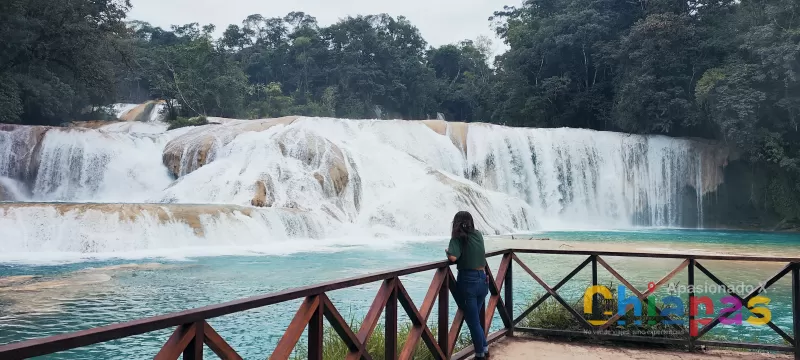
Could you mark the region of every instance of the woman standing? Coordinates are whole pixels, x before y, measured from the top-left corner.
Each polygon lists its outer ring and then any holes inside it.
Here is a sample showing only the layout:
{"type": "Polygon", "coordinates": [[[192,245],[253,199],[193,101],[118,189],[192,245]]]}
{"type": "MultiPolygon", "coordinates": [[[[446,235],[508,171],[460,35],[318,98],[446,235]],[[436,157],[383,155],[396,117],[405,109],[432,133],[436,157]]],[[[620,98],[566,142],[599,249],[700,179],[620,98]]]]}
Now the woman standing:
{"type": "Polygon", "coordinates": [[[455,300],[464,313],[465,320],[469,329],[474,346],[476,359],[486,359],[488,352],[488,346],[483,329],[480,322],[480,313],[488,293],[488,279],[485,272],[486,263],[484,241],[481,233],[475,229],[473,219],[470,213],[465,211],[460,211],[455,216],[452,223],[451,238],[446,253],[449,260],[457,264],[457,285],[459,297],[455,300]]]}

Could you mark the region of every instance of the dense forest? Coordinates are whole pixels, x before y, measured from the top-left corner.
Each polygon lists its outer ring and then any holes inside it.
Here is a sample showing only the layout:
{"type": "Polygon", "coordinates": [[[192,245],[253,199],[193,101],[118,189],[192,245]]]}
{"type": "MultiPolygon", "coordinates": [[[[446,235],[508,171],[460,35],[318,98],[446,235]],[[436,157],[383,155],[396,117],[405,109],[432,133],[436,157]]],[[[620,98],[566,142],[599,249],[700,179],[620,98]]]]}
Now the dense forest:
{"type": "Polygon", "coordinates": [[[477,121],[529,127],[575,127],[635,133],[698,137],[720,140],[736,149],[750,174],[759,177],[764,194],[750,195],[749,205],[766,208],[783,219],[800,219],[800,5],[796,0],[528,0],[518,7],[504,6],[486,19],[509,50],[491,59],[490,39],[482,38],[436,47],[430,46],[407,18],[384,14],[347,17],[329,26],[321,26],[312,15],[296,11],[281,17],[248,16],[239,24],[231,24],[216,39],[214,25],[184,24],[165,29],[127,18],[128,0],[4,0],[0,6],[0,123],[57,124],[68,120],[107,118],[102,107],[115,102],[139,102],[150,99],[167,99],[170,122],[200,116],[260,118],[294,114],[351,118],[418,119],[442,117],[450,121],[477,121]]]}

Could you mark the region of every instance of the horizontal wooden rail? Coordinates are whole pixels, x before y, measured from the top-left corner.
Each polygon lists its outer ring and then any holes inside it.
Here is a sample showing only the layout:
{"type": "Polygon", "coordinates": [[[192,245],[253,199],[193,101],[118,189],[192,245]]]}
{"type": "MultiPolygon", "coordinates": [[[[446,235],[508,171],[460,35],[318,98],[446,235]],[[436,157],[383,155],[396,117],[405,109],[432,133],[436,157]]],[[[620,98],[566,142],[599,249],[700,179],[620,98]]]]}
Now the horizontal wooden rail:
{"type": "MultiPolygon", "coordinates": [[[[447,261],[438,261],[282,291],[189,310],[64,334],[23,341],[0,346],[0,359],[20,359],[44,355],[165,329],[174,328],[173,332],[155,358],[160,359],[202,359],[204,346],[208,346],[220,359],[241,359],[240,355],[207,323],[208,319],[293,300],[304,300],[269,359],[287,359],[307,328],[308,359],[321,359],[323,342],[322,330],[325,319],[349,348],[347,359],[371,359],[366,342],[378,324],[381,315],[385,315],[385,359],[410,359],[417,344],[424,344],[436,359],[463,359],[475,353],[471,346],[456,350],[456,343],[463,326],[464,316],[459,309],[450,323],[448,300],[450,293],[458,301],[456,280],[447,261]],[[328,292],[381,281],[378,292],[359,330],[352,331],[328,297],[328,292]],[[430,286],[421,304],[415,305],[399,277],[435,269],[430,286]],[[397,329],[398,308],[402,308],[413,324],[404,348],[398,348],[397,329]],[[427,326],[428,320],[434,311],[438,313],[435,318],[440,332],[435,337],[427,326]]],[[[795,358],[800,359],[800,344],[770,321],[767,325],[791,345],[756,344],[700,340],[706,333],[732,313],[726,313],[706,323],[698,333],[687,332],[684,339],[616,335],[605,333],[622,315],[614,315],[610,319],[589,321],[559,296],[558,290],[579,272],[591,264],[592,276],[591,285],[597,285],[598,264],[626,286],[645,304],[649,295],[684,270],[688,271],[689,283],[693,285],[695,269],[701,271],[720,286],[728,287],[697,261],[745,261],[786,263],[785,267],[765,282],[767,288],[787,274],[792,276],[793,335],[800,331],[800,258],[725,255],[665,254],[625,252],[567,250],[504,249],[487,253],[487,258],[503,256],[495,273],[487,264],[486,270],[489,281],[489,297],[481,311],[481,318],[489,343],[518,332],[549,336],[562,336],[687,345],[691,350],[697,345],[725,346],[795,352],[795,358]],[[678,259],[683,260],[679,266],[667,274],[651,288],[641,291],[635,288],[605,261],[603,257],[624,257],[678,259]],[[584,327],[583,331],[525,328],[518,325],[549,297],[556,300],[584,327]],[[588,256],[585,260],[554,286],[550,286],[538,275],[536,267],[529,267],[519,258],[521,254],[588,256]],[[516,317],[513,310],[513,273],[514,263],[545,290],[545,295],[516,317]],[[488,333],[496,313],[503,322],[500,331],[488,333]]],[[[759,289],[750,294],[733,296],[745,302],[761,293],[759,289]]]]}
{"type": "Polygon", "coordinates": [[[755,256],[733,255],[696,254],[676,253],[659,253],[637,252],[596,251],[574,250],[556,250],[534,249],[513,249],[512,252],[519,254],[541,254],[564,255],[576,255],[595,256],[618,257],[652,258],[673,259],[684,259],[731,261],[775,262],[791,263],[790,262],[800,263],[800,257],[777,257],[755,256]]]}

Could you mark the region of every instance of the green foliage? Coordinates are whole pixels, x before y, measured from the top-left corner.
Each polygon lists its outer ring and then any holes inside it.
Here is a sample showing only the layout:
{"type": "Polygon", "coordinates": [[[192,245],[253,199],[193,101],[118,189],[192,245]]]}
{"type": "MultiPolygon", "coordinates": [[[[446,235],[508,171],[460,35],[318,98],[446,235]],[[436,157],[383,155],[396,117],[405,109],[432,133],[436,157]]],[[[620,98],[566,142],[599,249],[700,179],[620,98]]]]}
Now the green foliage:
{"type": "Polygon", "coordinates": [[[20,121],[20,117],[23,113],[22,104],[20,97],[19,90],[15,82],[11,78],[10,76],[4,76],[0,75],[0,123],[15,123],[20,121]]]}
{"type": "Polygon", "coordinates": [[[767,203],[781,218],[790,223],[795,222],[800,218],[800,189],[800,177],[791,173],[774,171],[773,169],[767,187],[767,191],[769,198],[767,203]]]}
{"type": "Polygon", "coordinates": [[[188,118],[182,117],[178,117],[177,119],[170,121],[170,124],[167,130],[171,130],[184,127],[191,126],[199,126],[208,124],[207,118],[204,116],[200,116],[196,117],[188,118]]]}
{"type": "Polygon", "coordinates": [[[101,106],[97,107],[93,107],[75,116],[74,120],[80,121],[91,120],[100,120],[111,121],[118,120],[116,114],[111,107],[107,106],[101,106]]]}
{"type": "Polygon", "coordinates": [[[182,26],[174,26],[168,45],[161,44],[163,31],[145,24],[141,25],[136,31],[137,40],[132,44],[137,55],[137,63],[141,68],[134,70],[148,83],[151,97],[168,99],[169,118],[174,119],[179,116],[207,115],[211,116],[234,117],[241,115],[247,83],[247,79],[241,68],[229,57],[223,49],[215,44],[210,34],[213,30],[213,26],[208,25],[201,28],[196,22],[182,26]]]}
{"type": "Polygon", "coordinates": [[[0,102],[0,121],[30,124],[57,124],[70,119],[87,107],[94,105],[106,105],[115,99],[115,79],[118,64],[123,57],[120,44],[125,35],[124,17],[131,4],[126,0],[87,0],[65,1],[25,0],[9,0],[0,2],[0,102]]]}
{"type": "Polygon", "coordinates": [[[725,80],[726,76],[725,70],[720,68],[712,68],[705,72],[701,78],[699,79],[695,89],[695,96],[698,102],[702,104],[707,102],[710,93],[720,81],[725,80]]]}
{"type": "Polygon", "coordinates": [[[638,133],[674,133],[674,128],[679,127],[689,128],[698,123],[699,118],[691,90],[696,70],[703,68],[704,49],[699,46],[699,29],[689,16],[670,13],[660,13],[650,15],[636,22],[621,40],[618,58],[620,75],[617,79],[616,98],[613,111],[615,123],[623,130],[638,133]]]}

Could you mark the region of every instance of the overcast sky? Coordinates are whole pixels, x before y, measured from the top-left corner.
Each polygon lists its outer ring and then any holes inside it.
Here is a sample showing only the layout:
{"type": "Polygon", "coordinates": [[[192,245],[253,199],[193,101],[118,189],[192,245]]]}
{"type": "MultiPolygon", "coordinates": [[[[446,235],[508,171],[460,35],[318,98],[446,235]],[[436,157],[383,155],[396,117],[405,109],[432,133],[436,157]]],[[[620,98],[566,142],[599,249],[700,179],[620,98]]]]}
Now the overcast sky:
{"type": "Polygon", "coordinates": [[[348,16],[387,13],[394,17],[402,15],[408,18],[419,30],[428,43],[434,47],[467,39],[474,39],[481,35],[489,36],[493,40],[495,53],[504,51],[505,47],[492,31],[488,19],[494,11],[501,10],[504,5],[519,5],[522,0],[259,0],[131,0],[132,8],[128,15],[129,19],[147,21],[153,25],[167,28],[171,25],[176,25],[197,22],[202,25],[212,23],[216,25],[218,35],[230,24],[241,25],[242,20],[250,14],[260,14],[266,17],[284,16],[291,11],[301,11],[316,17],[321,26],[326,26],[348,16]]]}

